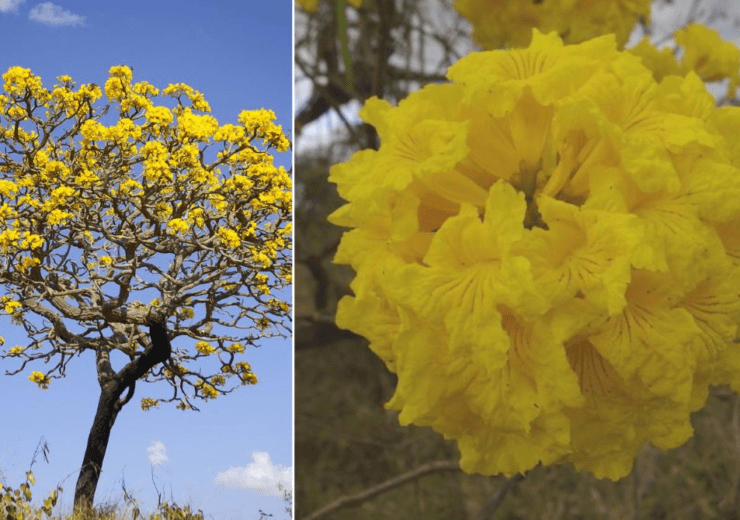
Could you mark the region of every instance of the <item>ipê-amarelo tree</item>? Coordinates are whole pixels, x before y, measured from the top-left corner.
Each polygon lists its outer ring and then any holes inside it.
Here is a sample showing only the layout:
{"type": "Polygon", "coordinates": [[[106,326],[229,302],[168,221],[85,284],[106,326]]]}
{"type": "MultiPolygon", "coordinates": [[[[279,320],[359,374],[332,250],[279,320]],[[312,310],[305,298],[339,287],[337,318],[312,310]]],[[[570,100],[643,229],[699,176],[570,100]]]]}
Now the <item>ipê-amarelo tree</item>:
{"type": "Polygon", "coordinates": [[[33,371],[29,379],[46,389],[52,379],[64,377],[66,366],[75,355],[92,349],[101,392],[75,492],[75,508],[91,508],[109,436],[119,410],[133,398],[136,380],[169,382],[174,392],[168,399],[143,398],[140,405],[146,410],[163,402],[177,402],[177,408],[198,410],[192,400],[207,400],[235,390],[230,378],[243,385],[257,383],[249,364],[238,359],[247,346],[256,346],[264,338],[290,335],[290,306],[278,296],[291,283],[292,181],[288,171],[274,165],[271,151],[284,152],[291,146],[271,110],[241,111],[237,124],[218,124],[202,94],[183,84],[173,84],[160,91],[145,81],[132,83],[132,70],[125,66],[112,67],[103,90],[109,103],[97,107],[103,92],[94,84],[77,85],[66,75],[49,91],[30,70],[13,66],[3,76],[5,93],[0,96],[0,280],[5,290],[0,305],[28,335],[30,344],[6,349],[2,356],[21,362],[8,375],[18,374],[34,361],[54,362],[46,372],[33,371]],[[209,376],[189,364],[211,355],[218,372],[209,376]],[[117,350],[129,359],[122,368],[114,369],[110,355],[117,350]],[[177,348],[170,348],[169,338],[186,337],[177,348]],[[171,107],[154,103],[166,99],[171,107]]]}

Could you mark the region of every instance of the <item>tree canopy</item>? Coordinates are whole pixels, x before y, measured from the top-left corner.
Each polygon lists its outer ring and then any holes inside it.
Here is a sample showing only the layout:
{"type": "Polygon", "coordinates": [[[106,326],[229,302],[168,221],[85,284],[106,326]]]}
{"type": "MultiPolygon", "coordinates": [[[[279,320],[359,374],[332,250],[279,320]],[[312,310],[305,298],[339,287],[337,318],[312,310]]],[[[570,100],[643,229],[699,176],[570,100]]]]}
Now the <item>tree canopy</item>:
{"type": "Polygon", "coordinates": [[[114,65],[103,88],[91,83],[78,85],[68,76],[61,76],[50,90],[28,69],[13,66],[3,75],[4,91],[0,99],[0,281],[5,290],[0,306],[26,331],[31,343],[6,347],[2,357],[16,359],[20,365],[6,373],[16,375],[36,360],[51,364],[45,372],[32,372],[30,379],[46,389],[52,379],[65,376],[65,368],[75,354],[94,349],[101,388],[114,375],[109,354],[117,350],[135,361],[149,344],[148,335],[139,325],[174,316],[168,327],[173,337],[185,336],[168,361],[147,373],[145,381],[168,380],[174,391],[169,399],[142,398],[143,409],[176,400],[180,409],[194,408],[193,398],[210,399],[234,389],[227,381],[232,378],[242,385],[257,383],[250,365],[237,357],[266,337],[290,335],[290,307],[282,290],[291,283],[292,183],[290,172],[274,164],[272,152],[285,152],[291,146],[271,110],[242,110],[235,124],[219,124],[202,94],[185,84],[171,84],[161,91],[145,81],[134,82],[131,68],[114,65]],[[217,373],[206,375],[191,364],[206,356],[218,357],[217,373]]]}

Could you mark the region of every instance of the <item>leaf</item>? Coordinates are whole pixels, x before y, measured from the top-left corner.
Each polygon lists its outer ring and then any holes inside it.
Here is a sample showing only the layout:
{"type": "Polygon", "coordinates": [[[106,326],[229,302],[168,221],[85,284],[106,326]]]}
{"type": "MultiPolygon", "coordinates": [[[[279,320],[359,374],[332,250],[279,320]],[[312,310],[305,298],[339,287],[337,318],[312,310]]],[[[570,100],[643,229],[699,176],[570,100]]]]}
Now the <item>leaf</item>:
{"type": "Polygon", "coordinates": [[[30,487],[27,483],[23,483],[20,487],[22,490],[26,500],[30,502],[32,498],[32,493],[30,487]]]}

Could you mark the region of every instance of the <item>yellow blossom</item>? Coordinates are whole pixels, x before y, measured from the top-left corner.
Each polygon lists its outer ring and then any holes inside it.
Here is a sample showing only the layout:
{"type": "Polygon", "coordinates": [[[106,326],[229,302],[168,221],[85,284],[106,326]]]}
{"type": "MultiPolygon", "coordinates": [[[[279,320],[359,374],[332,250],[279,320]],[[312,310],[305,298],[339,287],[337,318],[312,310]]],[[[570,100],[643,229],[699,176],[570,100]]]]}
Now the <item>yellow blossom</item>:
{"type": "Polygon", "coordinates": [[[48,389],[49,384],[51,380],[41,372],[33,371],[29,377],[29,380],[38,384],[39,388],[48,389]]]}
{"type": "Polygon", "coordinates": [[[555,31],[568,43],[579,43],[604,34],[615,33],[619,47],[624,45],[640,17],[649,22],[651,0],[559,0],[537,1],[505,0],[456,0],[454,7],[472,23],[474,29],[473,36],[483,49],[494,49],[504,47],[523,47],[530,43],[533,27],[544,33],[555,31]]]}
{"type": "Polygon", "coordinates": [[[8,301],[5,305],[4,309],[6,313],[11,314],[15,314],[16,310],[22,308],[22,304],[20,302],[16,301],[8,301]]]}
{"type": "Polygon", "coordinates": [[[207,355],[209,355],[217,351],[216,350],[216,349],[206,342],[204,341],[200,341],[196,343],[196,350],[200,353],[207,355]]]}
{"type": "Polygon", "coordinates": [[[331,169],[330,178],[348,203],[330,216],[331,222],[351,229],[342,236],[335,260],[354,267],[353,295],[340,300],[336,324],[369,338],[371,348],[398,377],[396,392],[386,407],[398,410],[400,423],[429,426],[459,444],[462,470],[473,473],[514,475],[539,465],[570,463],[601,478],[618,479],[628,474],[645,441],[666,450],[684,444],[692,434],[690,414],[703,406],[710,385],[729,384],[740,392],[740,347],[736,342],[740,320],[740,258],[737,238],[740,234],[740,107],[718,108],[696,73],[668,76],[659,83],[635,55],[619,51],[613,34],[566,47],[556,34],[544,35],[535,30],[529,48],[473,53],[449,68],[447,84],[425,86],[394,106],[374,98],[365,104],[360,116],[379,131],[380,149],[363,151],[331,169]]]}
{"type": "Polygon", "coordinates": [[[40,236],[35,234],[31,234],[25,231],[23,235],[23,240],[20,247],[24,249],[36,249],[40,247],[44,244],[44,239],[40,236]]]}
{"type": "Polygon", "coordinates": [[[160,106],[149,108],[146,113],[146,117],[147,121],[154,124],[163,125],[168,125],[172,123],[173,117],[171,111],[166,107],[160,106]]]}
{"type": "Polygon", "coordinates": [[[16,264],[19,270],[24,273],[27,272],[30,267],[34,267],[40,264],[40,260],[38,258],[25,256],[27,257],[23,257],[20,263],[16,264]]]}
{"type": "Polygon", "coordinates": [[[236,248],[241,245],[241,241],[238,235],[234,230],[223,228],[219,228],[216,234],[219,238],[223,244],[230,248],[236,248]]]}
{"type": "Polygon", "coordinates": [[[17,246],[17,241],[20,237],[20,232],[15,229],[5,229],[0,235],[0,246],[2,246],[3,251],[7,252],[11,246],[17,246]]]}
{"type": "Polygon", "coordinates": [[[191,138],[200,141],[208,141],[218,127],[218,122],[214,117],[206,115],[201,116],[193,114],[188,108],[184,112],[178,115],[178,127],[186,138],[191,138]]]}
{"type": "Polygon", "coordinates": [[[168,229],[170,233],[177,234],[185,233],[189,230],[189,226],[187,222],[180,218],[176,218],[171,220],[167,225],[167,229],[168,229]]]}
{"type": "Polygon", "coordinates": [[[0,180],[0,195],[8,198],[17,193],[18,189],[17,185],[14,182],[6,180],[0,180]]]}
{"type": "Polygon", "coordinates": [[[2,77],[5,82],[4,87],[5,92],[9,94],[15,94],[22,96],[27,89],[33,92],[38,92],[42,87],[42,82],[40,78],[32,73],[30,69],[26,69],[17,66],[11,67],[2,77]]]}
{"type": "Polygon", "coordinates": [[[80,133],[86,140],[93,141],[107,139],[110,133],[106,128],[97,121],[93,120],[86,120],[82,125],[80,129],[80,133]]]}
{"type": "Polygon", "coordinates": [[[194,316],[194,312],[192,308],[191,308],[185,307],[187,308],[182,308],[180,311],[180,316],[184,319],[192,319],[194,316]]]}
{"type": "MultiPolygon", "coordinates": [[[[317,12],[320,0],[296,0],[296,2],[301,8],[307,12],[317,12]]],[[[354,7],[357,8],[361,7],[364,1],[365,0],[348,0],[348,3],[354,7]]]]}
{"type": "Polygon", "coordinates": [[[142,398],[141,402],[141,406],[142,410],[147,411],[152,407],[156,407],[160,406],[158,401],[151,398],[142,398]]]}
{"type": "Polygon", "coordinates": [[[318,10],[319,0],[296,0],[296,3],[303,9],[308,12],[315,12],[318,10]]]}
{"type": "Polygon", "coordinates": [[[680,75],[684,76],[690,72],[694,72],[706,82],[713,82],[729,78],[728,90],[726,95],[728,99],[734,98],[740,79],[740,50],[734,43],[723,40],[718,32],[698,23],[692,23],[674,32],[675,43],[683,49],[680,61],[674,57],[678,50],[669,46],[659,50],[645,37],[630,51],[641,58],[644,65],[650,69],[657,81],[661,81],[666,75],[680,75]]]}
{"type": "Polygon", "coordinates": [[[219,391],[214,388],[209,384],[202,381],[198,381],[195,385],[202,393],[205,399],[212,399],[217,397],[220,395],[219,391]]]}
{"type": "Polygon", "coordinates": [[[115,66],[110,68],[109,72],[110,76],[105,85],[105,93],[109,100],[119,100],[125,97],[129,91],[132,78],[132,72],[130,68],[126,66],[115,66]]]}
{"type": "Polygon", "coordinates": [[[240,353],[244,353],[245,350],[243,345],[239,343],[235,343],[226,348],[229,352],[240,353]]]}
{"type": "Polygon", "coordinates": [[[74,215],[68,212],[57,209],[53,209],[47,216],[47,222],[51,225],[63,224],[70,218],[74,215]]]}

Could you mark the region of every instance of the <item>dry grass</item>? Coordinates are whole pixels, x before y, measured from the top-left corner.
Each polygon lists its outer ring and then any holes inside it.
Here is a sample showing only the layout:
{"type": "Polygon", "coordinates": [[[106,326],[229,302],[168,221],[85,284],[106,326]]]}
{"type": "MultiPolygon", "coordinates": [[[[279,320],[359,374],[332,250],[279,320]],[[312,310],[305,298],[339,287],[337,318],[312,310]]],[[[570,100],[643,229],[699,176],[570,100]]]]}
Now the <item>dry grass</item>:
{"type": "MultiPolygon", "coordinates": [[[[57,502],[62,488],[58,487],[51,491],[40,506],[31,506],[32,496],[31,488],[34,482],[33,474],[30,470],[27,474],[27,480],[16,489],[6,486],[0,487],[0,520],[205,520],[210,517],[199,510],[195,510],[191,503],[181,506],[172,501],[163,501],[160,493],[158,497],[158,506],[154,512],[144,512],[140,510],[137,500],[129,494],[123,484],[123,500],[116,502],[106,502],[98,504],[86,511],[73,511],[71,507],[66,511],[58,511],[57,502]]],[[[287,507],[285,511],[290,518],[292,514],[292,492],[286,491],[283,497],[287,507]]],[[[259,515],[250,513],[249,518],[258,518],[264,520],[275,517],[271,514],[259,511],[259,515]]],[[[244,515],[249,514],[245,509],[244,515]]]]}

